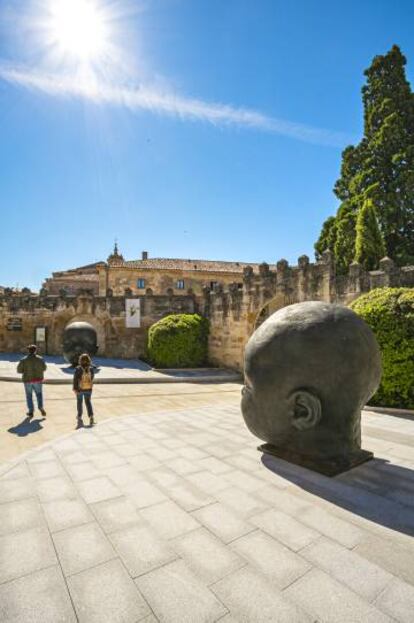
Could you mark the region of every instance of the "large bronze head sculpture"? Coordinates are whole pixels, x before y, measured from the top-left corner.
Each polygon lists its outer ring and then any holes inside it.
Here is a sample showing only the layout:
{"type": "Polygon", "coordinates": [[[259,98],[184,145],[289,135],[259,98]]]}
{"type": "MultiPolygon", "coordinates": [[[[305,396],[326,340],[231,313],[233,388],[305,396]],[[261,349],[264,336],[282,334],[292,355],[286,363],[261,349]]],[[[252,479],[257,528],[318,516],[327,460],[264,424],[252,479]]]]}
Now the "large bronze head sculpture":
{"type": "Polygon", "coordinates": [[[92,358],[96,353],[98,349],[97,340],[97,334],[95,328],[90,324],[86,322],[73,322],[65,328],[63,336],[63,352],[65,360],[74,365],[78,365],[79,356],[84,353],[88,353],[92,358]]]}
{"type": "Polygon", "coordinates": [[[263,323],[250,338],[245,351],[245,385],[242,398],[242,413],[249,430],[266,443],[260,449],[291,461],[330,475],[343,471],[372,457],[371,453],[361,450],[360,411],[379,386],[381,374],[381,359],[376,339],[367,324],[351,310],[345,307],[321,302],[305,302],[286,307],[276,312],[263,323]]]}

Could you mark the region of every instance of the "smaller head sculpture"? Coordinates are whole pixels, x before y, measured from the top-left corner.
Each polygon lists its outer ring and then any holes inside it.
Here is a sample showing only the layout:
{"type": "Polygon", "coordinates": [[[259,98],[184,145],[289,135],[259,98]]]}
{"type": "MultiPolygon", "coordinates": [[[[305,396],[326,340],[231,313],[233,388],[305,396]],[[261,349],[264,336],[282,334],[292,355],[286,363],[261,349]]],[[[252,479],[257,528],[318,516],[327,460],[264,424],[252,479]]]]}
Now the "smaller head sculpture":
{"type": "Polygon", "coordinates": [[[273,314],[252,335],[247,345],[245,355],[245,385],[242,398],[242,411],[244,419],[250,431],[286,456],[292,455],[292,462],[302,462],[294,457],[304,457],[311,463],[335,461],[346,463],[349,457],[361,451],[360,411],[379,386],[381,374],[380,352],[375,337],[366,323],[351,310],[342,306],[319,302],[305,302],[286,307],[273,314]]]}
{"type": "Polygon", "coordinates": [[[95,328],[90,324],[86,322],[73,322],[65,328],[63,336],[63,352],[65,360],[74,365],[78,365],[79,361],[79,357],[83,354],[88,354],[91,358],[95,355],[98,349],[97,340],[97,334],[95,328]]]}

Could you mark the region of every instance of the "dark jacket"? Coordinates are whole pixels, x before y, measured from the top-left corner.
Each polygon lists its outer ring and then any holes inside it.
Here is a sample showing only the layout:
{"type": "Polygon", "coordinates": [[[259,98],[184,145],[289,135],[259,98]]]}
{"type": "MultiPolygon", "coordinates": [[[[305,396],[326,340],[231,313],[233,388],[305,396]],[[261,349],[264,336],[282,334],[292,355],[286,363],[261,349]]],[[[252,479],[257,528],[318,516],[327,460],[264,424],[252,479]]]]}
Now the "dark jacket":
{"type": "Polygon", "coordinates": [[[19,361],[17,368],[17,372],[23,374],[22,378],[23,382],[30,382],[34,380],[44,380],[44,372],[47,367],[42,357],[36,354],[30,354],[25,357],[19,361]]]}
{"type": "MultiPolygon", "coordinates": [[[[82,366],[77,366],[77,367],[74,374],[73,381],[73,389],[77,392],[82,391],[80,388],[80,383],[84,369],[82,366]]],[[[92,384],[94,379],[95,374],[93,366],[88,367],[84,370],[90,371],[92,380],[92,384]]],[[[91,390],[89,391],[92,391],[92,387],[91,390]]]]}

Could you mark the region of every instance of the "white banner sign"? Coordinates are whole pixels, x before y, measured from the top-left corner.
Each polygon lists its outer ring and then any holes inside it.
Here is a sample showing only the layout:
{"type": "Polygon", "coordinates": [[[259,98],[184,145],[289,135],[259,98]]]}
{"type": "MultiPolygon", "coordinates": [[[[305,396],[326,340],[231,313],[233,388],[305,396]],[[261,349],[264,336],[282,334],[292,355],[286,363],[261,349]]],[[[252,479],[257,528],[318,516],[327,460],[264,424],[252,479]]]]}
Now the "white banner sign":
{"type": "Polygon", "coordinates": [[[141,325],[141,299],[126,299],[126,328],[139,328],[141,325]]]}

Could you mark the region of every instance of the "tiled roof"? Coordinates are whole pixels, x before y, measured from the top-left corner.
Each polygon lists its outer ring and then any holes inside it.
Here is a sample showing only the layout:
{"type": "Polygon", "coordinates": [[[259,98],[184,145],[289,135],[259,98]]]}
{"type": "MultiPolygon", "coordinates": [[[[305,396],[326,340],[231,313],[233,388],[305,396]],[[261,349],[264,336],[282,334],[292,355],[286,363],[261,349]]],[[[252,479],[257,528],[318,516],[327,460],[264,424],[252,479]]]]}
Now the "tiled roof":
{"type": "Polygon", "coordinates": [[[61,277],[70,276],[70,277],[74,274],[96,274],[96,270],[98,266],[106,264],[101,261],[100,262],[96,262],[92,264],[60,271],[54,271],[52,274],[53,278],[57,278],[61,277]]]}
{"type": "Polygon", "coordinates": [[[46,279],[46,282],[52,281],[56,282],[63,281],[61,282],[72,281],[89,281],[94,282],[99,280],[99,276],[98,273],[91,273],[77,274],[68,272],[60,275],[55,276],[46,279]]]}
{"type": "Polygon", "coordinates": [[[102,261],[98,261],[93,263],[72,269],[70,270],[81,271],[88,271],[89,269],[93,269],[102,264],[104,264],[106,263],[102,261]]]}
{"type": "Polygon", "coordinates": [[[205,272],[243,273],[244,267],[251,266],[257,271],[259,264],[248,263],[244,262],[221,261],[192,259],[164,258],[150,258],[145,260],[137,260],[125,261],[114,266],[114,268],[149,269],[157,270],[161,269],[168,270],[179,270],[205,272]]]}

